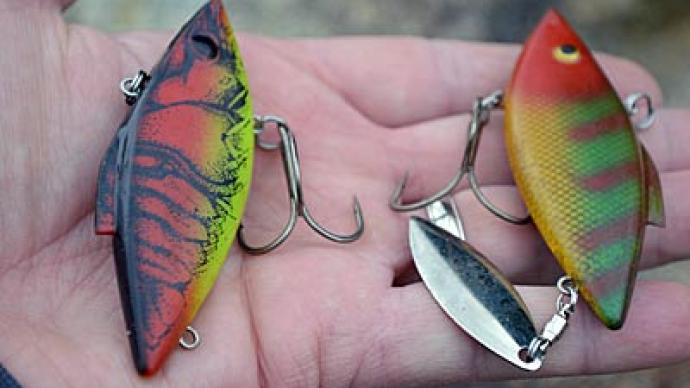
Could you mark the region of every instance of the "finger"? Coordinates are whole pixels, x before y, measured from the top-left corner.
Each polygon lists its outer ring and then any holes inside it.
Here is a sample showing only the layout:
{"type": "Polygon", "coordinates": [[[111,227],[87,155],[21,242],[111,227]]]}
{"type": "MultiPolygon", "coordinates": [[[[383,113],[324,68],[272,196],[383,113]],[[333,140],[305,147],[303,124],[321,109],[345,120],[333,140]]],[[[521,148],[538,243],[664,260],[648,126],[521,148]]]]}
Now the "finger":
{"type": "MultiPolygon", "coordinates": [[[[380,125],[396,127],[468,111],[476,97],[506,86],[519,51],[520,46],[406,38],[373,39],[369,38],[337,39],[297,41],[280,46],[282,54],[303,65],[328,84],[367,117],[380,125]]],[[[650,93],[657,105],[661,103],[661,94],[658,84],[648,72],[635,63],[608,55],[598,55],[603,68],[621,95],[626,95],[634,91],[644,91],[650,93]]]]}
{"type": "Polygon", "coordinates": [[[687,130],[687,123],[690,122],[690,109],[663,109],[658,111],[657,119],[654,126],[648,130],[643,131],[638,135],[645,146],[652,156],[657,167],[661,171],[677,171],[690,168],[690,153],[687,152],[687,145],[690,144],[690,131],[687,130]]]}
{"type": "MultiPolygon", "coordinates": [[[[467,127],[471,117],[467,115],[455,115],[412,125],[386,135],[389,157],[394,159],[391,179],[399,180],[409,171],[410,176],[403,200],[407,202],[414,201],[431,194],[445,185],[459,167],[467,139],[467,127]]],[[[639,133],[639,137],[652,156],[659,171],[675,171],[690,168],[690,156],[685,145],[690,143],[690,131],[685,130],[685,125],[690,119],[690,110],[670,109],[658,110],[655,126],[639,133]]],[[[503,116],[501,112],[496,112],[483,131],[476,165],[479,181],[485,185],[513,184],[513,178],[507,159],[503,129],[503,116]]],[[[460,187],[466,187],[465,181],[460,187]]]]}
{"type": "MultiPolygon", "coordinates": [[[[377,308],[380,319],[369,329],[369,335],[362,339],[367,349],[355,385],[376,386],[385,384],[394,386],[446,384],[457,381],[488,380],[582,374],[608,373],[657,366],[681,361],[690,357],[690,333],[685,327],[690,318],[690,305],[686,302],[690,294],[690,286],[673,283],[641,281],[634,295],[626,324],[621,331],[610,331],[600,324],[584,304],[579,306],[561,340],[548,353],[543,369],[535,374],[520,371],[481,346],[456,326],[437,306],[429,293],[421,283],[401,288],[393,288],[377,308]]],[[[554,302],[557,295],[555,287],[518,287],[519,291],[529,307],[539,328],[554,314],[554,302]]]]}
{"type": "MultiPolygon", "coordinates": [[[[484,208],[468,190],[455,195],[462,217],[469,242],[497,266],[506,277],[518,284],[552,284],[563,272],[536,229],[533,225],[513,225],[499,219],[484,208]]],[[[680,200],[690,189],[690,171],[663,173],[662,181],[666,206],[667,224],[665,228],[646,227],[644,247],[641,257],[640,268],[645,269],[690,257],[690,247],[685,236],[690,235],[690,203],[680,200]]],[[[485,187],[486,194],[501,208],[512,214],[524,214],[521,201],[515,188],[508,186],[485,187]]],[[[410,276],[405,272],[413,266],[409,250],[401,256],[392,260],[391,265],[399,276],[410,276]]],[[[404,247],[408,247],[407,234],[403,232],[398,236],[391,237],[398,241],[390,243],[404,247]]],[[[407,230],[408,215],[400,215],[397,219],[397,229],[407,230]]],[[[412,279],[408,277],[407,281],[398,280],[402,283],[409,283],[412,279]]]]}

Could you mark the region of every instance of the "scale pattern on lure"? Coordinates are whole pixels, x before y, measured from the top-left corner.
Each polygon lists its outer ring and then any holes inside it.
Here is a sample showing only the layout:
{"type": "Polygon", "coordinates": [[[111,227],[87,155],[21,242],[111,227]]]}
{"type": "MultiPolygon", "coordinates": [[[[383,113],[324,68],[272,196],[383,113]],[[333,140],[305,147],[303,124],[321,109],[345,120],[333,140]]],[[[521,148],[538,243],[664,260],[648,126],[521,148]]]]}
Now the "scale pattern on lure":
{"type": "Polygon", "coordinates": [[[211,0],[181,29],[152,73],[146,88],[117,134],[101,165],[98,192],[96,220],[97,234],[113,234],[119,286],[126,323],[136,367],[140,373],[149,375],[156,372],[191,322],[213,285],[236,233],[248,194],[252,170],[254,142],[252,109],[247,80],[234,35],[221,1],[211,0]]]}
{"type": "Polygon", "coordinates": [[[575,282],[599,319],[609,328],[616,329],[623,324],[633,287],[646,223],[664,225],[662,196],[657,172],[649,156],[637,139],[624,106],[587,47],[556,11],[549,11],[526,43],[505,96],[506,118],[506,142],[509,159],[518,187],[537,227],[564,270],[575,282]]]}

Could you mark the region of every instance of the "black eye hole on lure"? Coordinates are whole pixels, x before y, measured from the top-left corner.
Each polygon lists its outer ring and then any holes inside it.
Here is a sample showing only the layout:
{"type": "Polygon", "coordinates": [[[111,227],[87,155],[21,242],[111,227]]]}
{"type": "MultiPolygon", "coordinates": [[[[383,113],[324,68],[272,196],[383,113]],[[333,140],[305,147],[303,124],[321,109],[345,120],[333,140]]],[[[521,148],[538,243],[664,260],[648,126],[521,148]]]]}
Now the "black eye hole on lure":
{"type": "Polygon", "coordinates": [[[197,53],[202,56],[210,60],[216,59],[218,56],[220,51],[217,43],[210,37],[203,35],[193,35],[191,38],[192,46],[197,53]]]}
{"type": "Polygon", "coordinates": [[[580,52],[576,46],[570,43],[566,43],[561,45],[554,48],[553,53],[554,58],[558,61],[562,63],[569,64],[573,64],[579,62],[581,56],[580,52]]]}

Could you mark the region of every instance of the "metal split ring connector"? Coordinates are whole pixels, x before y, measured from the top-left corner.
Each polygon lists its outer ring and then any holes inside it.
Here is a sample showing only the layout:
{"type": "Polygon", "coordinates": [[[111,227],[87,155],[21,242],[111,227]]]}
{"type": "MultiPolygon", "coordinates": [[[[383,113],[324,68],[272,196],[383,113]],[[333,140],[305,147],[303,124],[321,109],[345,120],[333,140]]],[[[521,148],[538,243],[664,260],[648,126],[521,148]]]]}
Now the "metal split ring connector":
{"type": "Polygon", "coordinates": [[[179,340],[179,344],[183,349],[188,350],[193,350],[197,348],[201,343],[201,339],[200,335],[196,329],[191,326],[187,326],[184,335],[179,340]],[[187,336],[191,336],[191,341],[187,341],[187,336]]]}
{"type": "Polygon", "coordinates": [[[145,88],[147,83],[151,79],[148,73],[140,69],[136,76],[123,79],[120,83],[120,90],[125,97],[125,102],[129,105],[135,104],[138,99],[145,88]]]}
{"type": "Polygon", "coordinates": [[[633,122],[633,124],[637,130],[645,130],[650,128],[654,124],[656,117],[656,112],[653,106],[652,100],[650,95],[646,93],[635,93],[630,95],[625,99],[624,104],[628,114],[632,118],[640,112],[640,102],[644,102],[646,109],[646,113],[639,121],[633,122]]]}

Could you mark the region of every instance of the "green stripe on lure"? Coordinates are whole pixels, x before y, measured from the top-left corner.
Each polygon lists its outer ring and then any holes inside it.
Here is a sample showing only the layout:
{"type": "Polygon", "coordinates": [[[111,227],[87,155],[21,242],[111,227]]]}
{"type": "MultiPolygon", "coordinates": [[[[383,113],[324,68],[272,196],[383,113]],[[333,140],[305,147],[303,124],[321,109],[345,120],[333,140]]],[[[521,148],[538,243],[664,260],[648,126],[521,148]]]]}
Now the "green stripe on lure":
{"type": "Polygon", "coordinates": [[[126,324],[136,368],[141,374],[150,375],[156,372],[184,333],[211,289],[224,262],[239,225],[249,191],[254,151],[253,114],[247,79],[230,23],[220,0],[212,0],[200,9],[171,42],[169,48],[153,71],[129,116],[119,130],[101,165],[96,212],[96,232],[102,235],[113,235],[118,280],[126,324]]]}
{"type": "Polygon", "coordinates": [[[663,199],[657,171],[649,155],[637,139],[624,106],[587,47],[559,14],[552,10],[543,19],[525,45],[505,96],[505,135],[510,164],[518,187],[535,224],[560,264],[577,285],[585,299],[602,322],[611,329],[620,328],[624,321],[634,285],[646,224],[664,225],[663,199]]]}

